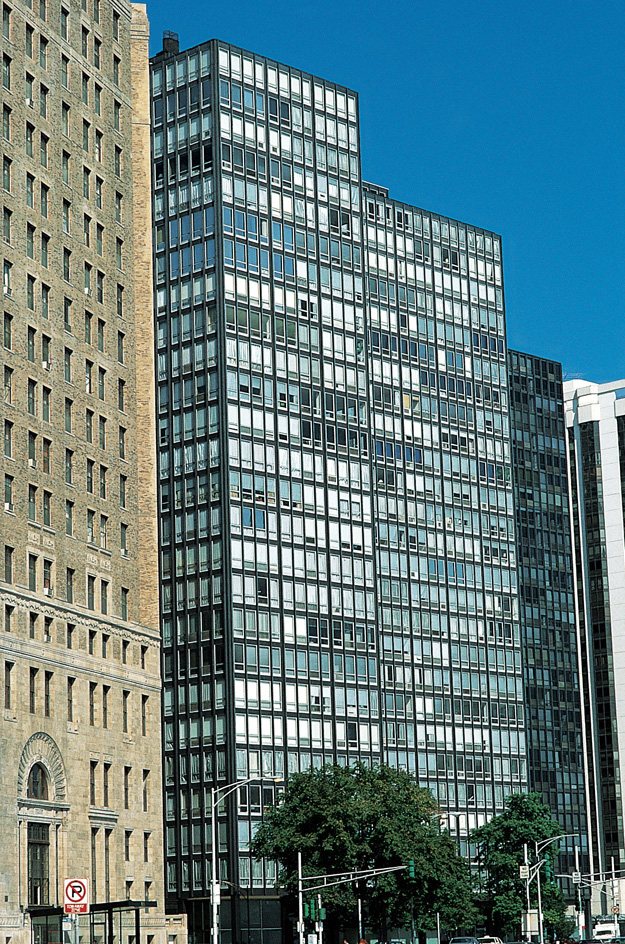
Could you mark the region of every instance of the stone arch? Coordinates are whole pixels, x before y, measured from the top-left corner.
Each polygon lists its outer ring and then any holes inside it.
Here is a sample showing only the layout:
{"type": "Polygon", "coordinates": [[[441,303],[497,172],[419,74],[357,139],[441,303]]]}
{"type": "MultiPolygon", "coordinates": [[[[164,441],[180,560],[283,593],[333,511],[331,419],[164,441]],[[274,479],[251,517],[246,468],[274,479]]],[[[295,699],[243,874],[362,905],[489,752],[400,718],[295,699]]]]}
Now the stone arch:
{"type": "Polygon", "coordinates": [[[40,763],[46,771],[49,777],[50,793],[49,800],[66,801],[67,782],[65,770],[60,750],[52,737],[46,733],[40,731],[33,734],[27,741],[22,752],[18,768],[17,787],[17,796],[26,798],[28,778],[31,767],[36,763],[40,763]]]}

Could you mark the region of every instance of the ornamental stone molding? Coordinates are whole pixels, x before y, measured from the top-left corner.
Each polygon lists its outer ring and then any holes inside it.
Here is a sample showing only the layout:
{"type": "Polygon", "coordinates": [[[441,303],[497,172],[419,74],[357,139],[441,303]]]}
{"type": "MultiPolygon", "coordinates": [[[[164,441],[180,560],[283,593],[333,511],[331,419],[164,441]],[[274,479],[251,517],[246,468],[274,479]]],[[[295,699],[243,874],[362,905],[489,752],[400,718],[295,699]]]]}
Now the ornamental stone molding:
{"type": "Polygon", "coordinates": [[[65,801],[67,785],[65,770],[60,750],[52,737],[44,731],[34,732],[25,744],[18,767],[17,790],[18,797],[25,797],[27,788],[28,775],[34,763],[41,763],[47,771],[54,794],[50,799],[58,801],[65,801]]]}

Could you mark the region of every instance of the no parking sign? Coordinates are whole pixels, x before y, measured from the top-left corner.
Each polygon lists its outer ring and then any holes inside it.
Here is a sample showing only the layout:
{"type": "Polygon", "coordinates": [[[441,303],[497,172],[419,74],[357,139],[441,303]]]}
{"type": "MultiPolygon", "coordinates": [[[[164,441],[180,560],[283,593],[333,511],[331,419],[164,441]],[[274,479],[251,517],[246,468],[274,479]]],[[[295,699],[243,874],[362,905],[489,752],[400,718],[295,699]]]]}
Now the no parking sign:
{"type": "Polygon", "coordinates": [[[88,912],[89,908],[89,885],[87,879],[64,879],[64,911],[68,914],[83,914],[88,912]]]}

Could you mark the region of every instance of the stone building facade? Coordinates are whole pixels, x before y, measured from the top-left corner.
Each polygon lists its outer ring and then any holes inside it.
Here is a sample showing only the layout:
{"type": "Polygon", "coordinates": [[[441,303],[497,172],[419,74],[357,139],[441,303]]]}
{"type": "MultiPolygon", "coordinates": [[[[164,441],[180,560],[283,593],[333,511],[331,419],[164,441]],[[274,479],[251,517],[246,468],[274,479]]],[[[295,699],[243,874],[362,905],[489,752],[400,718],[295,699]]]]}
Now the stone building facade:
{"type": "MultiPolygon", "coordinates": [[[[3,267],[0,422],[3,440],[0,450],[0,675],[3,689],[0,746],[0,944],[60,940],[64,878],[88,878],[92,903],[153,901],[140,915],[147,939],[164,944],[160,730],[160,652],[156,561],[149,159],[148,23],[144,6],[108,0],[9,0],[3,3],[2,54],[2,163],[3,267]]],[[[137,928],[121,923],[115,933],[129,940],[137,928]]],[[[84,940],[101,935],[86,923],[80,933],[84,940]]]]}

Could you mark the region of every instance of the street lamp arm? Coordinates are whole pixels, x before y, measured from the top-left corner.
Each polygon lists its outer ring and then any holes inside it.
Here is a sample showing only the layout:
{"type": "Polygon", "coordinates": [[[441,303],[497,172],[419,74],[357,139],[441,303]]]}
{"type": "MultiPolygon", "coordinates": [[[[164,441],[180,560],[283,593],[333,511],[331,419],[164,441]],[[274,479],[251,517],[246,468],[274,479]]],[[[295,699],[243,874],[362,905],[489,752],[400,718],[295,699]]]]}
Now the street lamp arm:
{"type": "Polygon", "coordinates": [[[550,844],[565,838],[577,837],[580,835],[577,833],[571,833],[569,834],[561,834],[544,840],[540,842],[536,842],[535,845],[536,853],[537,855],[550,844]]]}

